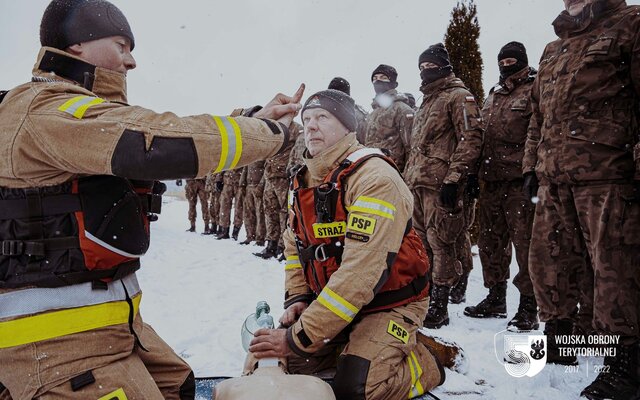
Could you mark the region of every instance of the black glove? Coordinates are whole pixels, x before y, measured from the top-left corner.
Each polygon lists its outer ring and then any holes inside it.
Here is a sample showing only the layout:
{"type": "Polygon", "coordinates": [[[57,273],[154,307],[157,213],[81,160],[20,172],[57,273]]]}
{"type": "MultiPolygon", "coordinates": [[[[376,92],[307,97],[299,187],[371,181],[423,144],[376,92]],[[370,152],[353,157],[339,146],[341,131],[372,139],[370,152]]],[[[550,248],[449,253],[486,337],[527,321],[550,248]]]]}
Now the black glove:
{"type": "Polygon", "coordinates": [[[217,182],[215,184],[216,191],[220,193],[223,191],[224,183],[221,181],[217,182]]]}
{"type": "Polygon", "coordinates": [[[529,198],[530,200],[537,196],[539,185],[538,179],[534,171],[530,171],[523,175],[524,180],[523,189],[523,194],[529,198]]]}
{"type": "Polygon", "coordinates": [[[182,179],[177,179],[175,182],[177,186],[182,186],[182,179]]]}
{"type": "Polygon", "coordinates": [[[458,184],[444,184],[441,189],[440,194],[440,200],[443,206],[452,209],[456,206],[458,188],[458,184]]]}
{"type": "Polygon", "coordinates": [[[633,202],[637,202],[640,203],[640,180],[634,180],[633,186],[634,184],[633,195],[633,202]]]}
{"type": "Polygon", "coordinates": [[[465,189],[465,194],[471,199],[478,199],[479,197],[480,191],[480,187],[479,183],[478,176],[474,174],[475,175],[468,175],[467,179],[467,183],[465,189]]]}

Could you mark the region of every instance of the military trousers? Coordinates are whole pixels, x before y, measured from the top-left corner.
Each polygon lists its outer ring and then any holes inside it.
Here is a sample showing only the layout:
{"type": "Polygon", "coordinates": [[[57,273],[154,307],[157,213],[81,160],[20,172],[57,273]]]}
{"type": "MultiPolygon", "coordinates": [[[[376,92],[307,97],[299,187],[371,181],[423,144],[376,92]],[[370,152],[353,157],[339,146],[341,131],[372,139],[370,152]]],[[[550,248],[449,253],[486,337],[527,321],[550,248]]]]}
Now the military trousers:
{"type": "Polygon", "coordinates": [[[188,218],[191,223],[195,223],[197,216],[196,206],[199,199],[201,206],[202,217],[205,224],[208,224],[210,219],[209,216],[208,197],[205,188],[205,179],[190,179],[186,181],[185,192],[185,196],[189,204],[188,218]]]}
{"type": "Polygon", "coordinates": [[[490,288],[499,283],[507,281],[510,275],[510,266],[512,258],[512,244],[515,251],[516,260],[519,268],[513,282],[522,295],[530,296],[534,294],[530,276],[528,259],[535,205],[522,191],[523,181],[519,180],[509,181],[485,182],[480,195],[478,212],[479,216],[480,228],[478,240],[479,253],[482,266],[485,287],[490,288]]]}
{"type": "Polygon", "coordinates": [[[195,383],[191,369],[138,315],[134,320],[133,327],[146,351],[137,346],[128,324],[115,325],[28,344],[0,349],[0,380],[8,389],[13,400],[48,400],[125,399],[146,399],[151,400],[174,399],[195,399],[195,383]]]}
{"type": "Polygon", "coordinates": [[[212,224],[219,225],[220,217],[220,201],[221,193],[214,188],[210,191],[209,198],[209,210],[210,220],[212,224]]]}
{"type": "Polygon", "coordinates": [[[266,235],[267,240],[277,241],[283,248],[282,234],[286,228],[287,224],[287,200],[289,185],[288,179],[284,178],[266,179],[264,191],[263,202],[267,234],[266,235]]]}
{"type": "Polygon", "coordinates": [[[593,328],[600,334],[616,334],[635,340],[639,337],[640,288],[640,203],[633,202],[633,186],[629,184],[604,184],[587,185],[543,184],[538,191],[539,201],[536,206],[529,257],[529,268],[535,294],[540,310],[540,317],[543,321],[570,317],[577,302],[590,302],[593,309],[593,328]]]}
{"type": "Polygon", "coordinates": [[[225,228],[231,227],[231,216],[232,208],[234,211],[234,226],[241,226],[242,224],[243,201],[244,195],[244,188],[236,185],[229,185],[225,184],[220,197],[220,210],[219,225],[225,228]]]}
{"type": "Polygon", "coordinates": [[[458,195],[459,201],[453,209],[447,209],[441,204],[438,191],[429,188],[419,187],[412,190],[414,197],[413,226],[423,242],[430,258],[432,269],[431,281],[437,285],[452,287],[456,284],[463,272],[463,264],[459,259],[465,257],[459,249],[463,248],[463,243],[471,246],[464,233],[467,229],[468,217],[462,198],[462,192],[458,195]]]}
{"type": "Polygon", "coordinates": [[[244,220],[246,233],[248,239],[252,240],[265,241],[266,232],[265,219],[263,205],[263,200],[264,184],[261,185],[247,186],[244,205],[244,220]]]}

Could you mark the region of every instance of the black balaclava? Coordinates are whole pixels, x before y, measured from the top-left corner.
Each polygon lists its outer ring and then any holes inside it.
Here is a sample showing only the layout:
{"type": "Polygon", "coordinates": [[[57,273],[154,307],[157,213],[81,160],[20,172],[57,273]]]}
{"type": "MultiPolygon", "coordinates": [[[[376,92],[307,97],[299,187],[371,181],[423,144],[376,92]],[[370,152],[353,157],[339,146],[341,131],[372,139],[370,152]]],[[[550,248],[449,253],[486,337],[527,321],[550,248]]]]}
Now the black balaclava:
{"type": "Polygon", "coordinates": [[[519,42],[514,41],[503,46],[498,55],[498,62],[507,58],[513,58],[517,60],[515,64],[508,66],[499,66],[500,74],[500,81],[503,82],[510,76],[520,71],[524,68],[528,66],[528,58],[525,46],[519,42]]]}
{"type": "Polygon", "coordinates": [[[425,86],[435,81],[448,76],[453,70],[450,63],[448,51],[442,43],[438,43],[431,46],[420,55],[418,64],[419,68],[423,62],[429,62],[437,65],[437,68],[428,68],[421,71],[420,76],[422,80],[422,86],[425,86]]]}
{"type": "Polygon", "coordinates": [[[398,87],[397,78],[397,72],[394,67],[385,64],[381,64],[372,72],[371,76],[372,82],[373,80],[373,76],[377,74],[383,74],[389,78],[390,82],[374,81],[373,83],[374,89],[377,95],[381,94],[398,87]]]}

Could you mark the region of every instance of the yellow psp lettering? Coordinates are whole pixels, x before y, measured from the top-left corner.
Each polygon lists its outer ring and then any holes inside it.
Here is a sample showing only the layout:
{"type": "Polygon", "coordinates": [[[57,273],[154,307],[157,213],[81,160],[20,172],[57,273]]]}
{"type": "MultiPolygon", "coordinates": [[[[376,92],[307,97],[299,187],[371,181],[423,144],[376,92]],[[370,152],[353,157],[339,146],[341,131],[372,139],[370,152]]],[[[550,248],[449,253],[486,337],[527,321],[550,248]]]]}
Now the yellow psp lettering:
{"type": "Polygon", "coordinates": [[[367,217],[360,215],[350,214],[348,222],[348,229],[359,232],[367,234],[373,234],[375,229],[376,221],[374,218],[367,217]]]}
{"type": "Polygon", "coordinates": [[[121,388],[104,396],[99,398],[98,400],[128,400],[127,396],[125,394],[124,390],[121,388]]]}
{"type": "Polygon", "coordinates": [[[388,333],[404,343],[407,344],[409,339],[409,335],[408,331],[392,320],[390,320],[387,331],[388,333]]]}
{"type": "Polygon", "coordinates": [[[314,236],[317,238],[323,238],[344,236],[346,229],[346,225],[344,221],[328,223],[319,223],[313,224],[314,236]]]}

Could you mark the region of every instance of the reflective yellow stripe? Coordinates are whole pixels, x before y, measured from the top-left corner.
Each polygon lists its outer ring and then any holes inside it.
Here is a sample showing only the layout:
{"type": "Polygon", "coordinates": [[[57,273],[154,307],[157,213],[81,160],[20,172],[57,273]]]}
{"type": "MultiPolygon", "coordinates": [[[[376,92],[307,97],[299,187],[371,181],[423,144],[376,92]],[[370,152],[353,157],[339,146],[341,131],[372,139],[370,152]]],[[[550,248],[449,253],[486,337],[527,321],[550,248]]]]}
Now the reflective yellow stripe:
{"type": "Polygon", "coordinates": [[[99,398],[98,400],[128,400],[127,396],[122,388],[119,389],[99,398]]]}
{"type": "Polygon", "coordinates": [[[106,100],[99,98],[95,97],[83,96],[78,96],[69,100],[57,109],[64,112],[65,112],[75,117],[75,118],[82,119],[87,109],[94,105],[99,104],[104,102],[106,100]]]}
{"type": "Polygon", "coordinates": [[[301,269],[302,267],[298,256],[288,256],[286,259],[286,263],[285,270],[301,269]]]}
{"type": "MultiPolygon", "coordinates": [[[[0,323],[0,348],[7,348],[26,344],[113,325],[128,323],[129,319],[129,304],[125,301],[118,301],[83,307],[62,310],[8,321],[0,323]]],[[[141,294],[132,298],[134,307],[134,314],[137,314],[141,298],[141,294]]]]}
{"type": "Polygon", "coordinates": [[[348,209],[351,213],[351,211],[357,211],[376,215],[393,220],[394,220],[395,216],[396,209],[394,205],[385,201],[378,199],[370,197],[364,196],[359,196],[356,200],[348,209]]]}
{"type": "Polygon", "coordinates": [[[233,118],[227,117],[212,116],[219,130],[221,138],[221,153],[219,162],[217,167],[214,171],[214,173],[235,168],[237,165],[241,157],[243,148],[241,130],[238,124],[233,118]]]}
{"type": "Polygon", "coordinates": [[[319,302],[339,317],[350,323],[359,311],[357,308],[327,287],[325,287],[317,298],[319,302]]]}
{"type": "Polygon", "coordinates": [[[407,359],[409,364],[411,376],[411,386],[408,399],[410,399],[424,394],[424,389],[420,383],[420,379],[423,373],[423,371],[414,352],[412,351],[407,359]]]}

